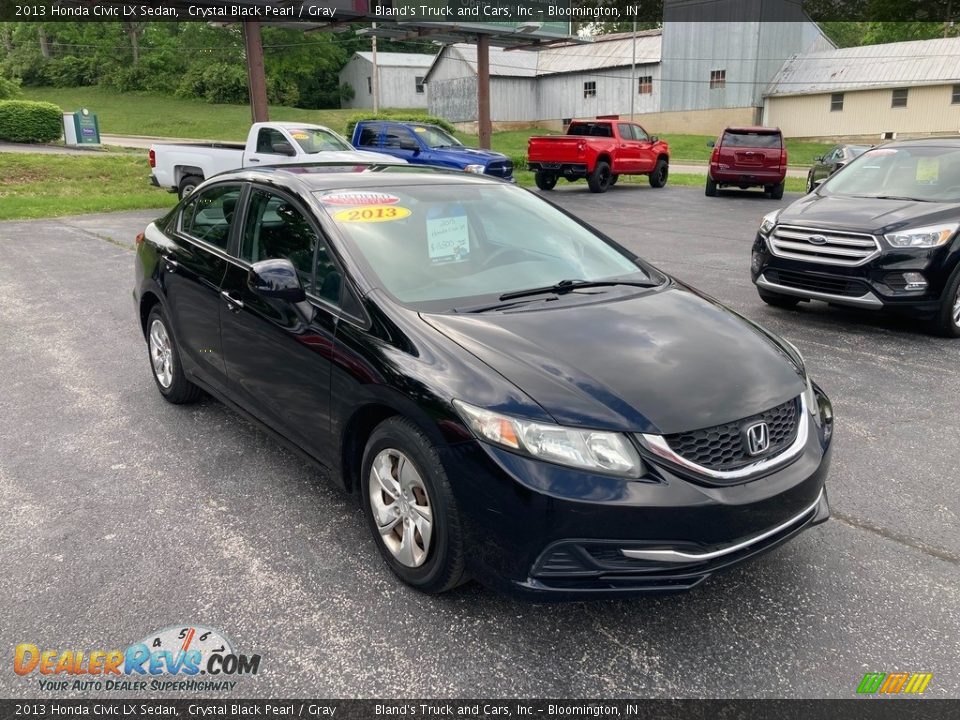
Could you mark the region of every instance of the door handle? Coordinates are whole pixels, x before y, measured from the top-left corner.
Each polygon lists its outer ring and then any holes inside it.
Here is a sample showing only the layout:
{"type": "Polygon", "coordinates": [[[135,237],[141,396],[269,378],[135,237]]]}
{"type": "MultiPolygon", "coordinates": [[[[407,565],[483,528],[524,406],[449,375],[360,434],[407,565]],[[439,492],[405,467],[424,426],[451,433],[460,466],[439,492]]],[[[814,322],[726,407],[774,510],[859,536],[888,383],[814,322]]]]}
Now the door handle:
{"type": "Polygon", "coordinates": [[[240,300],[235,298],[230,291],[221,291],[221,296],[224,300],[228,309],[233,312],[237,312],[244,307],[244,303],[240,300]]]}
{"type": "Polygon", "coordinates": [[[251,163],[259,163],[260,161],[259,159],[255,158],[248,158],[248,162],[251,163]]]}
{"type": "Polygon", "coordinates": [[[171,257],[165,256],[164,261],[167,271],[171,273],[175,273],[179,267],[179,263],[171,257]]]}

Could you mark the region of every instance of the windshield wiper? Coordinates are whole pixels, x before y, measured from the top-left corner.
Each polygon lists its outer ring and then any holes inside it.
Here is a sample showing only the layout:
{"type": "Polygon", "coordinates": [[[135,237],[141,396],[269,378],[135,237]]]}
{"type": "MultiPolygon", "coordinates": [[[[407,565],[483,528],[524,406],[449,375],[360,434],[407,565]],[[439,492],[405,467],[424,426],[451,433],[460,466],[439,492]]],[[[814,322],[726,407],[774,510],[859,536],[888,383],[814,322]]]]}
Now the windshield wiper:
{"type": "Polygon", "coordinates": [[[657,287],[660,283],[645,281],[603,280],[595,281],[573,280],[563,280],[553,285],[533,288],[505,293],[499,296],[499,300],[503,301],[530,296],[546,293],[552,293],[559,294],[571,292],[575,290],[589,288],[621,286],[631,286],[645,288],[657,287]]]}
{"type": "Polygon", "coordinates": [[[467,313],[482,313],[491,310],[500,310],[507,309],[535,302],[547,302],[558,298],[547,298],[542,300],[525,299],[514,302],[502,302],[490,303],[479,305],[453,308],[453,312],[460,314],[467,313]]]}
{"type": "Polygon", "coordinates": [[[933,201],[924,199],[904,196],[886,195],[860,195],[855,197],[874,199],[894,200],[901,201],[928,202],[933,202],[933,201]]]}

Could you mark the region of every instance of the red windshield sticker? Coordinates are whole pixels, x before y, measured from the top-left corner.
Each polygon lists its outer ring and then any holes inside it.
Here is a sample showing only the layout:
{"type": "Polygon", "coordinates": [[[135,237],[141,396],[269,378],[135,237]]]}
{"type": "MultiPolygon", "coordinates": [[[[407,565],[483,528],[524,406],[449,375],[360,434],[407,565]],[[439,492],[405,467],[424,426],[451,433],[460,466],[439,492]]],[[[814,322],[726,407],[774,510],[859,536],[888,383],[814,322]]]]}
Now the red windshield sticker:
{"type": "Polygon", "coordinates": [[[319,198],[325,204],[343,206],[391,205],[399,202],[399,198],[388,194],[373,192],[337,192],[324,195],[319,198]]]}

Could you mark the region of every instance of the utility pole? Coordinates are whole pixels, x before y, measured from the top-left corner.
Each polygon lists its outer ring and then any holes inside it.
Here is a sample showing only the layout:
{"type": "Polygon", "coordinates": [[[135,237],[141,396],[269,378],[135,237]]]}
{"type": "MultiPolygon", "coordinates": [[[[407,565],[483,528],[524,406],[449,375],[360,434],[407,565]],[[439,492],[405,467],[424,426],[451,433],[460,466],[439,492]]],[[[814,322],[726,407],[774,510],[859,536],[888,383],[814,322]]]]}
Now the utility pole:
{"type": "Polygon", "coordinates": [[[248,85],[252,119],[254,123],[269,121],[265,76],[263,50],[259,21],[243,22],[245,48],[247,61],[248,85]]]}
{"type": "MultiPolygon", "coordinates": [[[[372,66],[371,87],[373,98],[373,113],[376,114],[379,112],[379,78],[377,52],[377,37],[375,33],[372,36],[372,66]]],[[[372,28],[375,32],[377,23],[372,23],[372,28]]]]}
{"type": "Polygon", "coordinates": [[[487,149],[491,147],[492,124],[490,112],[490,83],[489,52],[490,42],[489,35],[481,34],[477,38],[477,92],[478,114],[478,138],[480,148],[487,149]]]}
{"type": "Polygon", "coordinates": [[[635,101],[637,94],[637,90],[635,74],[636,58],[637,23],[634,19],[632,26],[632,55],[630,79],[630,121],[634,122],[635,106],[635,101]]]}

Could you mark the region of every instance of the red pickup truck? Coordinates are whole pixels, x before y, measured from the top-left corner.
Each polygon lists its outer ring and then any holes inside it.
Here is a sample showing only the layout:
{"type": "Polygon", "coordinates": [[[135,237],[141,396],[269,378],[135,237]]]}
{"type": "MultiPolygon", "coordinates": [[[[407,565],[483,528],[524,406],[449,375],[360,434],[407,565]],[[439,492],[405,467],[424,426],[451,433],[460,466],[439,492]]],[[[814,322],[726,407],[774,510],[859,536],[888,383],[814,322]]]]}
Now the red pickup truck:
{"type": "Polygon", "coordinates": [[[561,176],[570,182],[586,178],[591,192],[601,193],[613,186],[621,174],[647,175],[651,186],[655,188],[663,187],[667,181],[669,165],[669,148],[667,143],[654,136],[649,136],[640,125],[617,119],[598,119],[592,120],[578,120],[571,123],[565,135],[537,136],[529,138],[527,158],[529,169],[535,172],[536,185],[542,190],[552,190],[561,176]]]}

